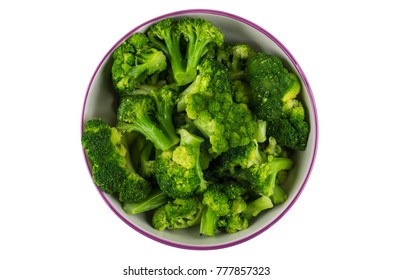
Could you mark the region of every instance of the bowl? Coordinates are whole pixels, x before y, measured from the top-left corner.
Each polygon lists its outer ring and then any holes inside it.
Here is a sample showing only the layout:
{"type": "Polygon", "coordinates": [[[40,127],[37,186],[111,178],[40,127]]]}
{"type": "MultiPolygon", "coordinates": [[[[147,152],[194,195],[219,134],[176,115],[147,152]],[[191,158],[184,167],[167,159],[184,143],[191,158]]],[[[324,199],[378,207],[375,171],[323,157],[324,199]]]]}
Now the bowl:
{"type": "MultiPolygon", "coordinates": [[[[136,27],[129,32],[112,47],[102,59],[92,77],[87,90],[82,113],[82,132],[84,122],[94,117],[100,117],[110,124],[114,124],[116,118],[114,104],[114,97],[111,80],[111,54],[119,45],[123,41],[135,32],[144,32],[153,23],[167,17],[172,17],[176,18],[185,16],[205,18],[220,27],[225,36],[225,41],[233,41],[246,42],[256,49],[280,57],[287,68],[298,75],[302,86],[300,96],[306,109],[308,119],[310,126],[310,132],[306,151],[296,152],[293,158],[294,162],[294,167],[288,174],[286,187],[288,198],[285,203],[278,205],[258,216],[250,225],[248,229],[232,234],[223,233],[212,237],[200,236],[198,228],[192,228],[181,230],[165,231],[161,232],[152,228],[147,214],[127,215],[123,210],[117,199],[103,192],[97,188],[99,193],[108,206],[119,218],[136,231],[147,237],[164,244],[184,249],[205,250],[219,249],[236,245],[256,237],[270,228],[283,217],[294,204],[304,189],[312,170],[316,155],[318,139],[318,124],[316,107],[312,91],[304,73],[293,56],[280,41],[267,31],[253,22],[233,14],[215,10],[184,10],[170,13],[154,18],[136,27]]],[[[91,171],[89,162],[85,155],[86,163],[91,176],[91,171]]]]}

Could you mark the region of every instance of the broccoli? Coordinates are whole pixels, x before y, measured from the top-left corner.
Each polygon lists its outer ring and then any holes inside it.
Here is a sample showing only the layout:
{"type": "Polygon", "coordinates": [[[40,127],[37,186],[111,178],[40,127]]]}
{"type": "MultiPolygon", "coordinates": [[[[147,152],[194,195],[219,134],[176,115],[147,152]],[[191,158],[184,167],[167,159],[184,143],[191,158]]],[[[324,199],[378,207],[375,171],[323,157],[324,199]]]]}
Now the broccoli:
{"type": "Polygon", "coordinates": [[[151,25],[147,32],[147,36],[157,49],[161,50],[169,59],[174,79],[179,86],[185,85],[193,81],[196,75],[196,68],[202,58],[208,53],[213,46],[221,46],[224,41],[224,37],[220,29],[205,19],[199,18],[194,18],[184,17],[178,20],[171,18],[167,18],[159,21],[151,25]]]}
{"type": "Polygon", "coordinates": [[[200,161],[200,147],[204,139],[190,133],[186,129],[182,128],[178,132],[180,135],[180,144],[172,150],[162,152],[155,160],[155,176],[160,189],[173,198],[187,198],[205,190],[206,188],[206,183],[204,179],[200,161]]]}
{"type": "Polygon", "coordinates": [[[256,217],[261,212],[268,209],[272,208],[274,205],[272,201],[269,197],[263,195],[249,202],[243,214],[245,218],[249,220],[250,219],[256,217]]]}
{"type": "Polygon", "coordinates": [[[203,193],[202,202],[204,206],[200,224],[200,235],[214,236],[217,230],[219,230],[231,233],[246,229],[248,226],[248,218],[244,214],[247,209],[247,205],[246,198],[247,200],[248,189],[241,185],[231,182],[227,182],[223,183],[215,183],[209,186],[207,190],[203,193]]]}
{"type": "Polygon", "coordinates": [[[284,66],[281,60],[276,56],[271,55],[261,52],[259,52],[247,60],[246,69],[246,76],[251,88],[251,98],[250,107],[258,119],[262,119],[267,121],[267,136],[273,136],[279,145],[295,150],[303,150],[306,148],[309,130],[309,126],[305,118],[305,113],[304,108],[300,100],[296,99],[300,91],[301,87],[300,83],[295,74],[288,71],[284,66]]]}
{"type": "Polygon", "coordinates": [[[151,183],[139,175],[135,170],[131,162],[127,143],[123,134],[119,132],[116,128],[110,126],[102,120],[97,118],[86,121],[84,128],[81,141],[87,156],[92,162],[92,176],[94,181],[101,190],[109,194],[117,194],[120,202],[129,203],[140,202],[146,198],[150,193],[152,188],[151,183]]]}
{"type": "Polygon", "coordinates": [[[224,43],[217,51],[217,60],[223,63],[228,69],[232,80],[240,80],[244,79],[245,74],[245,70],[246,64],[249,58],[253,56],[255,52],[251,47],[251,46],[245,43],[224,43]]]}
{"type": "Polygon", "coordinates": [[[233,148],[223,153],[217,158],[213,162],[214,167],[214,171],[218,176],[222,176],[228,173],[233,174],[240,168],[244,169],[246,168],[250,168],[251,166],[260,164],[265,161],[264,157],[265,155],[260,151],[258,142],[255,139],[246,145],[233,148]]]}
{"type": "Polygon", "coordinates": [[[202,211],[202,205],[200,199],[197,197],[191,197],[187,198],[177,198],[169,201],[164,205],[155,210],[153,216],[152,220],[152,224],[153,228],[162,231],[166,229],[172,230],[177,229],[187,228],[196,225],[200,222],[202,211]]]}
{"type": "Polygon", "coordinates": [[[165,193],[158,189],[153,190],[150,195],[143,200],[139,202],[135,203],[124,203],[123,208],[124,212],[128,214],[133,215],[145,212],[156,209],[164,205],[168,202],[168,197],[165,193]]]}
{"type": "Polygon", "coordinates": [[[246,202],[243,198],[239,196],[231,201],[230,213],[228,215],[221,217],[217,224],[219,229],[228,233],[235,233],[247,229],[249,225],[249,220],[247,216],[245,216],[246,211],[248,206],[246,202]]]}
{"type": "Polygon", "coordinates": [[[153,158],[152,160],[152,155],[154,151],[154,146],[152,142],[148,141],[147,140],[141,151],[139,163],[140,163],[139,169],[138,173],[143,177],[148,179],[152,179],[154,176],[154,164],[155,162],[153,158]]]}
{"type": "Polygon", "coordinates": [[[246,104],[240,104],[233,102],[233,88],[228,71],[223,64],[215,60],[209,59],[204,59],[197,68],[198,73],[195,79],[179,96],[177,111],[181,113],[184,109],[188,116],[204,137],[208,138],[211,145],[210,152],[215,157],[231,148],[248,144],[255,136],[257,128],[257,123],[252,113],[249,109],[246,104]]]}
{"type": "Polygon", "coordinates": [[[158,50],[152,45],[147,36],[143,33],[134,33],[117,47],[113,52],[112,79],[114,86],[117,92],[122,95],[130,93],[140,86],[146,84],[156,84],[159,74],[167,69],[167,59],[165,55],[162,51],[158,50]]]}
{"type": "Polygon", "coordinates": [[[172,121],[173,93],[170,89],[165,87],[150,91],[149,94],[133,94],[126,96],[121,99],[117,114],[118,121],[117,126],[118,129],[125,132],[131,132],[136,131],[140,133],[153,143],[156,148],[164,151],[169,149],[174,146],[179,142],[179,138],[175,131],[175,129],[172,121]]]}
{"type": "Polygon", "coordinates": [[[230,206],[229,199],[227,195],[221,191],[221,185],[213,185],[208,188],[203,194],[202,202],[204,207],[201,219],[200,228],[200,234],[203,235],[214,236],[216,232],[218,226],[217,224],[220,217],[224,216],[229,214],[230,210],[230,206]]]}
{"type": "Polygon", "coordinates": [[[276,157],[269,155],[267,157],[267,161],[260,164],[254,165],[249,168],[241,169],[235,174],[232,175],[239,179],[244,180],[249,183],[253,191],[259,195],[263,195],[268,197],[272,199],[273,203],[278,204],[284,202],[287,198],[286,194],[278,184],[278,174],[282,171],[288,170],[292,168],[293,162],[290,158],[280,157],[276,157]]]}

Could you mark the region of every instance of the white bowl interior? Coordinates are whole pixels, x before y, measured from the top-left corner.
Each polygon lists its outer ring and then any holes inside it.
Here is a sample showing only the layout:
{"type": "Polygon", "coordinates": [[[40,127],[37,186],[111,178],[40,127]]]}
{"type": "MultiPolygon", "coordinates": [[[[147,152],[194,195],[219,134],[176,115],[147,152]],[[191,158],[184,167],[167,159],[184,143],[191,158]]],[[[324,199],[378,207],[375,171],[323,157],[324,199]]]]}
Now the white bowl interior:
{"type": "Polygon", "coordinates": [[[286,48],[268,32],[255,24],[237,16],[217,11],[197,10],[191,10],[173,13],[152,20],[131,31],[110,50],[99,65],[91,81],[86,97],[82,122],[97,116],[111,124],[115,123],[115,117],[116,100],[112,89],[111,78],[111,52],[126,38],[136,32],[144,32],[150,24],[167,16],[177,17],[186,16],[203,17],[221,28],[225,36],[226,41],[245,42],[257,49],[275,55],[281,58],[289,69],[298,74],[302,84],[301,98],[307,110],[307,115],[310,125],[310,134],[306,151],[296,153],[294,159],[294,167],[289,174],[285,186],[288,196],[286,202],[260,214],[250,225],[248,229],[234,234],[219,233],[214,237],[200,237],[198,227],[188,229],[160,232],[151,227],[149,214],[129,215],[124,213],[118,201],[110,195],[101,192],[104,199],[112,210],[125,222],[135,230],[155,240],[172,246],[190,249],[216,249],[234,245],[245,241],[260,234],[280,219],[290,208],[302,191],[310,174],[316,153],[317,143],[317,118],[315,105],[310,87],[300,67],[286,48]]]}

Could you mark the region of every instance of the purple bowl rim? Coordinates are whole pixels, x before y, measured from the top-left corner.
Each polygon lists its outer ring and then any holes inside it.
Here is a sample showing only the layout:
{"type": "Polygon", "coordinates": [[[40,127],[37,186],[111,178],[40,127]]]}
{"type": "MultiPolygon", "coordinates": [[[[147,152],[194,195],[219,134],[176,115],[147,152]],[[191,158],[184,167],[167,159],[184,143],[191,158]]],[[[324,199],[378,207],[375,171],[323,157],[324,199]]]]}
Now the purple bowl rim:
{"type": "MultiPolygon", "coordinates": [[[[289,58],[299,74],[304,84],[307,89],[307,93],[310,99],[311,107],[314,116],[315,126],[315,140],[312,157],[307,173],[298,191],[293,199],[281,213],[267,225],[252,234],[231,242],[215,245],[200,246],[181,244],[175,242],[162,239],[143,230],[133,224],[122,216],[109,201],[102,191],[94,184],[102,198],[113,212],[125,223],[139,233],[151,239],[163,244],[181,249],[196,250],[213,250],[231,247],[242,243],[254,238],[267,230],[280,220],[289,210],[295,203],[303,191],[309,179],[314,166],[318,147],[319,135],[319,126],[318,117],[315,100],[312,90],[306,76],[298,63],[294,57],[289,51],[278,39],[265,29],[254,23],[240,16],[230,13],[218,10],[210,9],[187,9],[185,10],[180,10],[164,14],[151,19],[135,27],[121,38],[104,56],[96,68],[89,82],[83,104],[81,123],[81,134],[82,136],[84,125],[84,118],[86,105],[90,90],[94,80],[99,70],[108,57],[119,44],[142,27],[147,26],[161,19],[169,17],[177,17],[189,14],[208,14],[226,17],[243,23],[253,28],[262,33],[274,42],[286,55],[289,58]]],[[[92,174],[88,158],[82,147],[82,151],[84,155],[86,165],[92,180],[92,174]]]]}

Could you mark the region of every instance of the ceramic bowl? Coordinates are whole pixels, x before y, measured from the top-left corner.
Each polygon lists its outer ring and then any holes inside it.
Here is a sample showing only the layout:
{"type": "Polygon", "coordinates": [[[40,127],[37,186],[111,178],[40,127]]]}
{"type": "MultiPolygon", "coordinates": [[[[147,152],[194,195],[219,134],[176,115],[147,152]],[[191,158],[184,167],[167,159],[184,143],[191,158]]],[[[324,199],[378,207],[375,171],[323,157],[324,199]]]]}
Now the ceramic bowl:
{"type": "MultiPolygon", "coordinates": [[[[220,11],[212,10],[184,10],[163,15],[152,19],[132,29],[111,48],[99,63],[97,68],[89,84],[84,103],[82,115],[82,130],[85,121],[98,116],[111,124],[115,123],[115,113],[114,96],[111,81],[111,54],[118,45],[132,34],[136,32],[144,32],[153,23],[167,17],[179,17],[188,16],[205,18],[222,29],[226,41],[246,42],[256,49],[278,56],[283,60],[286,67],[297,74],[301,81],[302,89],[300,96],[306,109],[308,119],[310,126],[310,132],[307,149],[294,155],[294,167],[288,175],[285,188],[289,197],[286,202],[266,211],[251,223],[248,229],[234,234],[220,233],[213,237],[200,236],[198,227],[187,229],[161,232],[152,228],[148,216],[144,214],[130,216],[124,213],[118,201],[113,197],[98,190],[103,199],[114,213],[130,227],[143,235],[156,241],[172,246],[186,249],[205,250],[218,249],[236,245],[256,237],[268,229],[282,218],[297,200],[305,187],[311,172],[316,155],[318,139],[318,130],[317,111],[312,91],[305,75],[294,57],[282,43],[265,29],[246,19],[235,15],[220,11]]],[[[89,162],[85,155],[87,167],[91,173],[89,162]]]]}

